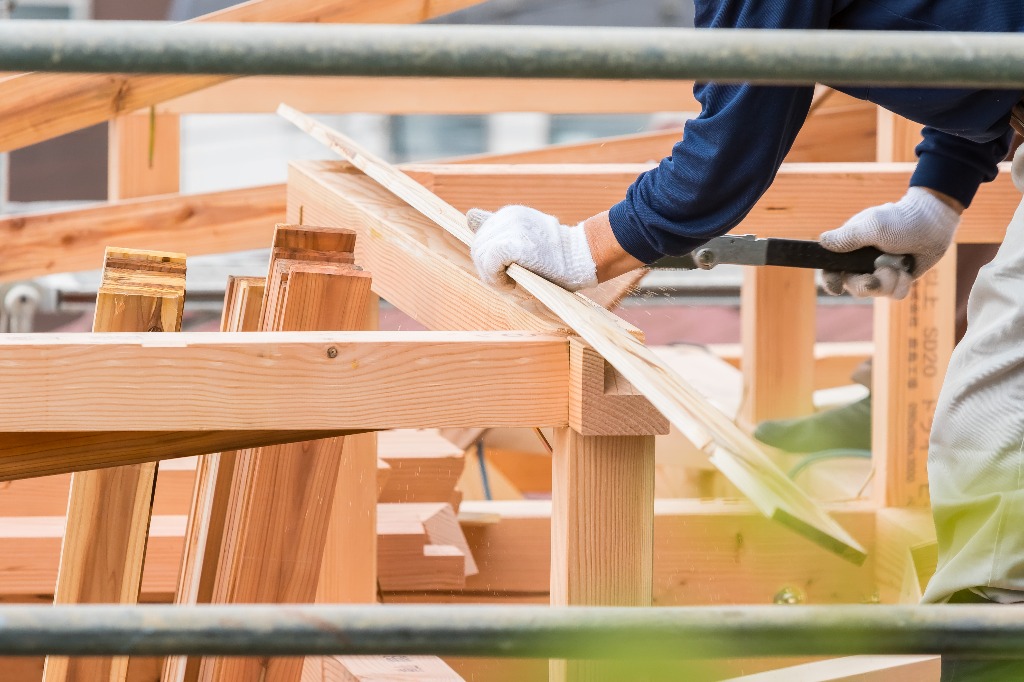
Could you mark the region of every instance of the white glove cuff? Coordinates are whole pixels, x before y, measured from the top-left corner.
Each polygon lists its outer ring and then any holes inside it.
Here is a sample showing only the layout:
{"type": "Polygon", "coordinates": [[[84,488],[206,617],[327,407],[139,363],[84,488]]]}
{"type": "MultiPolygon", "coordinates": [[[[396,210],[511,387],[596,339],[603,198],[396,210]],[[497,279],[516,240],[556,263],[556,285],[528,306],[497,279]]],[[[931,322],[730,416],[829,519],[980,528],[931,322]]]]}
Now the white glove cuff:
{"type": "Polygon", "coordinates": [[[902,202],[907,208],[918,212],[926,223],[944,230],[952,236],[960,222],[960,213],[923,187],[914,186],[909,188],[902,202]]]}
{"type": "Polygon", "coordinates": [[[574,227],[559,227],[559,234],[566,260],[566,279],[570,285],[566,287],[574,291],[589,288],[597,285],[596,264],[593,258],[587,238],[583,222],[574,227]]]}

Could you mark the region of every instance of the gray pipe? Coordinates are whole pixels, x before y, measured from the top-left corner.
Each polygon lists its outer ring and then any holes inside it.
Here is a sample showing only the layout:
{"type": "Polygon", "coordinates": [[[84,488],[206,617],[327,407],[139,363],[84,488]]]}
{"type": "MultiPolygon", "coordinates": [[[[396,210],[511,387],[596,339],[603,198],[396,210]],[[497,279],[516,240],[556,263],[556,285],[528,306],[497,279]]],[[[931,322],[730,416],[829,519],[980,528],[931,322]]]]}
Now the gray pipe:
{"type": "Polygon", "coordinates": [[[544,78],[687,79],[789,84],[809,83],[1024,88],[1024,34],[977,33],[727,30],[529,27],[223,24],[219,23],[178,25],[141,22],[78,22],[20,21],[0,24],[0,71],[63,71],[257,75],[327,75],[544,78]]]}
{"type": "Polygon", "coordinates": [[[0,606],[0,655],[137,655],[210,654],[259,656],[385,654],[559,658],[713,658],[717,657],[879,654],[940,654],[1011,658],[1024,656],[1024,620],[1016,608],[985,606],[815,606],[635,608],[593,607],[557,608],[520,606],[341,606],[273,605],[181,607],[81,605],[77,606],[0,606]]]}

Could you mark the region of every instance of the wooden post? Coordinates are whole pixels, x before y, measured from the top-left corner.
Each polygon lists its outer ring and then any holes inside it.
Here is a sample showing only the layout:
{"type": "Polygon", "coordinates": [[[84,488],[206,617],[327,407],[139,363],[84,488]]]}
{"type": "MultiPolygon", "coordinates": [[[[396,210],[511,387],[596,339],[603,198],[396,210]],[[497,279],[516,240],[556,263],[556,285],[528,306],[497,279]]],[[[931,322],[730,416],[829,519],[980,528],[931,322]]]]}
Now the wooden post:
{"type": "MultiPolygon", "coordinates": [[[[199,456],[192,502],[188,518],[180,572],[174,604],[210,603],[212,597],[214,581],[221,547],[237,452],[232,451],[199,456]]],[[[260,313],[265,289],[265,279],[253,277],[231,277],[227,283],[221,329],[226,332],[255,331],[259,328],[260,313]]],[[[163,682],[193,682],[198,679],[200,657],[171,656],[165,659],[162,677],[163,682]]]]}
{"type": "Polygon", "coordinates": [[[814,368],[813,358],[816,330],[816,288],[813,271],[793,268],[761,267],[746,267],[741,292],[741,309],[742,369],[744,376],[744,402],[741,417],[752,425],[764,420],[803,416],[813,412],[814,368]]]}
{"type": "MultiPolygon", "coordinates": [[[[649,606],[652,602],[654,491],[654,436],[583,436],[569,428],[557,429],[553,444],[551,605],[598,605],[649,606]]],[[[614,680],[629,679],[617,665],[607,663],[553,660],[550,665],[551,681],[614,680]]]]}
{"type": "Polygon", "coordinates": [[[108,199],[117,200],[178,192],[180,184],[180,132],[179,117],[174,114],[154,114],[151,109],[149,114],[131,114],[114,119],[109,123],[108,160],[108,199]]]}
{"type": "MultiPolygon", "coordinates": [[[[316,594],[337,484],[344,438],[333,438],[240,452],[237,458],[213,598],[216,603],[312,603],[316,594]]],[[[275,239],[261,321],[263,331],[336,331],[360,329],[365,323],[371,276],[349,264],[355,233],[337,228],[312,228],[297,226],[279,226],[275,239]]],[[[219,658],[203,658],[200,667],[200,679],[210,682],[244,681],[258,679],[298,682],[302,672],[303,658],[219,658]]],[[[368,487],[376,492],[374,458],[374,478],[368,487]]]]}
{"type": "MultiPolygon", "coordinates": [[[[874,497],[880,506],[924,506],[929,503],[927,469],[929,435],[937,399],[954,344],[955,297],[956,275],[955,249],[951,249],[945,258],[916,283],[904,301],[876,300],[874,320],[875,350],[873,373],[872,447],[874,458],[874,497]]],[[[920,126],[879,109],[878,161],[911,161],[915,159],[914,148],[920,140],[920,126]]]]}
{"type": "MultiPolygon", "coordinates": [[[[67,520],[55,593],[55,603],[137,603],[139,595],[157,471],[156,462],[73,473],[71,479],[67,520]]],[[[150,331],[179,331],[185,295],[185,256],[174,254],[108,249],[98,298],[93,331],[109,332],[150,331]]],[[[44,680],[124,680],[127,674],[128,658],[73,658],[47,657],[44,669],[44,680]]]]}

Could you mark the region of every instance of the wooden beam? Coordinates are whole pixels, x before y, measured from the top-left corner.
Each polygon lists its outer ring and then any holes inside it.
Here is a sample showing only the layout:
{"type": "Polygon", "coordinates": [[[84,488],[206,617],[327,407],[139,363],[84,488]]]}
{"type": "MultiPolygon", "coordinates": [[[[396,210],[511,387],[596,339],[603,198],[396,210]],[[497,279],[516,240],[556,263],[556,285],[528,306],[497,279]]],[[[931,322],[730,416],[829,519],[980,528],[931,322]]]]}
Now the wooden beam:
{"type": "MultiPolygon", "coordinates": [[[[9,151],[103,122],[231,79],[224,76],[206,76],[30,73],[0,80],[0,120],[5,122],[0,128],[0,151],[9,151]]],[[[362,0],[325,0],[314,3],[296,3],[289,0],[252,0],[193,20],[197,22],[338,22],[353,23],[415,23],[475,4],[480,0],[440,0],[425,3],[421,0],[386,0],[382,2],[366,2],[362,0]]]]}
{"type": "Polygon", "coordinates": [[[394,656],[341,656],[323,659],[321,678],[325,682],[464,682],[462,678],[440,658],[428,656],[413,656],[398,655],[394,656]]]}
{"type": "MultiPolygon", "coordinates": [[[[191,507],[189,512],[179,578],[174,597],[174,604],[198,604],[211,602],[217,565],[221,549],[237,451],[228,451],[200,456],[198,461],[191,507]]],[[[249,332],[257,330],[265,287],[265,277],[228,277],[221,330],[227,332],[249,332]]],[[[161,679],[165,682],[195,682],[198,678],[200,657],[169,656],[165,658],[161,679]]]]}
{"type": "Polygon", "coordinates": [[[569,417],[570,427],[580,434],[590,436],[663,435],[669,432],[669,422],[651,403],[599,354],[578,338],[570,338],[570,388],[569,417]]]}
{"type": "MultiPolygon", "coordinates": [[[[875,106],[831,90],[828,101],[814,111],[801,130],[787,158],[788,162],[846,161],[873,161],[875,141],[875,106]]],[[[551,145],[537,149],[504,153],[487,153],[450,159],[446,163],[493,164],[603,163],[652,163],[670,155],[673,146],[683,138],[682,126],[662,130],[599,138],[587,141],[551,145]]],[[[305,110],[316,111],[297,104],[298,100],[282,98],[305,110]]],[[[567,82],[562,92],[572,92],[573,84],[567,82]]],[[[527,109],[534,112],[542,109],[527,109]]]]}
{"type": "Polygon", "coordinates": [[[568,356],[565,338],[515,332],[375,332],[257,333],[237,336],[190,332],[159,340],[145,335],[9,335],[0,349],[0,408],[7,430],[26,432],[134,430],[251,431],[356,430],[442,426],[560,426],[566,424],[568,356]],[[166,401],[166,395],[189,395],[189,400],[166,401]],[[102,377],[102,392],[95,384],[102,377]]]}
{"type": "MultiPolygon", "coordinates": [[[[462,212],[474,206],[492,210],[511,203],[524,203],[557,216],[565,222],[580,221],[622,200],[626,189],[640,173],[653,167],[649,164],[608,164],[458,165],[408,164],[402,170],[462,212]]],[[[733,233],[815,240],[824,231],[838,226],[865,207],[896,200],[904,193],[916,164],[908,163],[784,163],[773,184],[733,233]]],[[[1013,186],[1006,164],[996,181],[983,185],[955,237],[959,243],[999,243],[1005,234],[1005,225],[1019,204],[1019,192],[1013,186]]]]}
{"type": "MultiPolygon", "coordinates": [[[[157,474],[156,462],[76,473],[71,476],[66,530],[62,547],[54,603],[137,603],[139,596],[157,474]]],[[[108,249],[98,296],[93,330],[100,332],[176,332],[180,330],[185,294],[185,257],[181,254],[108,249]]],[[[47,657],[43,678],[45,682],[82,679],[125,680],[129,658],[47,657]]],[[[97,376],[91,385],[98,389],[104,378],[97,376]]],[[[81,385],[88,390],[89,382],[81,385]]]]}
{"type": "Polygon", "coordinates": [[[445,235],[414,209],[396,204],[392,195],[352,167],[334,162],[298,162],[291,164],[288,188],[288,220],[298,221],[300,214],[306,222],[345,225],[357,231],[356,260],[374,273],[374,292],[430,329],[458,329],[523,330],[565,334],[565,326],[537,307],[528,305],[519,297],[490,290],[477,279],[467,248],[445,235]]]}
{"type": "MultiPolygon", "coordinates": [[[[872,493],[880,506],[927,506],[929,502],[927,468],[929,436],[936,403],[955,341],[956,249],[950,249],[946,256],[913,285],[907,298],[900,302],[885,297],[876,301],[874,311],[875,356],[873,367],[872,447],[875,476],[872,493]]],[[[908,161],[914,158],[914,148],[920,139],[920,126],[879,109],[879,161],[908,161]]]]}
{"type": "MultiPolygon", "coordinates": [[[[339,475],[344,439],[335,438],[239,452],[235,463],[212,599],[213,603],[309,603],[315,598],[339,475]]],[[[307,228],[284,225],[276,230],[260,321],[260,330],[300,332],[365,328],[371,274],[346,263],[329,262],[334,254],[349,253],[354,233],[348,230],[307,228]],[[279,258],[294,249],[305,249],[309,255],[302,259],[279,258]],[[322,248],[324,259],[316,257],[322,248]]],[[[264,676],[275,680],[300,682],[303,658],[248,658],[206,657],[200,661],[199,679],[211,682],[225,680],[249,680],[264,676]]],[[[352,523],[364,523],[362,508],[351,517],[352,523]]],[[[375,484],[369,505],[376,505],[375,484]]],[[[372,478],[376,476],[376,457],[373,457],[372,478]]]]}
{"type": "Polygon", "coordinates": [[[102,258],[106,244],[115,243],[138,249],[160,248],[200,255],[260,248],[270,243],[274,224],[285,219],[285,190],[282,184],[205,194],[177,195],[121,201],[82,209],[11,216],[0,218],[0,239],[4,244],[5,257],[0,262],[0,281],[15,281],[54,273],[91,269],[102,258]]]}
{"type": "Polygon", "coordinates": [[[297,77],[246,77],[223,83],[158,105],[158,111],[179,114],[214,113],[273,113],[282,100],[311,113],[337,114],[347,112],[386,114],[487,114],[498,112],[589,113],[593,114],[646,113],[664,111],[696,111],[700,108],[692,94],[692,82],[668,81],[608,81],[553,79],[523,79],[457,78],[297,77]]]}
{"type": "MultiPolygon", "coordinates": [[[[344,443],[326,540],[315,600],[320,603],[376,603],[378,590],[378,535],[377,504],[380,497],[378,485],[378,435],[374,432],[346,438],[344,443]]],[[[368,294],[361,327],[368,330],[378,330],[380,302],[376,294],[368,294]]]]}
{"type": "MultiPolygon", "coordinates": [[[[652,600],[654,501],[654,436],[605,437],[580,435],[570,428],[556,430],[554,438],[551,527],[551,579],[550,598],[552,606],[651,606],[652,600]],[[630,491],[623,496],[609,491],[630,491]]],[[[550,664],[550,678],[553,682],[567,680],[621,680],[626,671],[617,663],[553,660],[550,664]]]]}
{"type": "Polygon", "coordinates": [[[742,416],[747,424],[754,425],[764,420],[797,417],[813,413],[814,364],[812,360],[815,346],[817,293],[814,271],[793,268],[745,267],[741,294],[741,337],[743,348],[744,397],[742,416]]]}
{"type": "MultiPolygon", "coordinates": [[[[0,481],[6,481],[173,459],[223,451],[293,442],[348,434],[358,430],[319,429],[311,430],[151,431],[88,431],[43,433],[38,432],[2,433],[0,439],[0,481]]],[[[111,428],[116,427],[111,414],[111,428]]]]}
{"type": "MultiPolygon", "coordinates": [[[[854,561],[863,561],[865,556],[858,543],[830,518],[765,455],[757,443],[675,374],[645,346],[621,326],[618,318],[580,295],[571,293],[514,263],[508,270],[509,276],[581,336],[647,398],[672,423],[708,453],[714,452],[711,461],[767,515],[854,561]]],[[[464,215],[405,174],[361,148],[351,140],[283,104],[278,112],[344,157],[400,198],[430,218],[466,246],[474,239],[464,215]]]]}

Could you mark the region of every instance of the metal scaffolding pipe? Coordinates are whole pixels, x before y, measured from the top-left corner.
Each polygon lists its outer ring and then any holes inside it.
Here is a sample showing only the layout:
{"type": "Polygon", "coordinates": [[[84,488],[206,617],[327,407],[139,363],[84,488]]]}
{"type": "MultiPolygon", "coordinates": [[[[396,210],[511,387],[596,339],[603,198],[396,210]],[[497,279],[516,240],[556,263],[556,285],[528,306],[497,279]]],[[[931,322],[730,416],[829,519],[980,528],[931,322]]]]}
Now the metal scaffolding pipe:
{"type": "Polygon", "coordinates": [[[781,84],[827,83],[834,85],[959,86],[1024,89],[1024,34],[913,32],[734,30],[463,26],[422,25],[406,26],[375,25],[173,24],[142,22],[81,22],[21,21],[0,24],[0,71],[40,71],[268,75],[321,75],[718,80],[781,84]]]}
{"type": "Polygon", "coordinates": [[[384,654],[558,658],[649,658],[670,659],[765,656],[884,654],[939,654],[966,657],[1016,658],[1024,656],[1024,621],[1016,608],[988,606],[837,606],[691,607],[669,608],[482,606],[343,606],[313,605],[149,606],[83,605],[75,606],[0,606],[0,655],[129,655],[156,656],[181,654],[285,656],[301,655],[384,654]]]}

